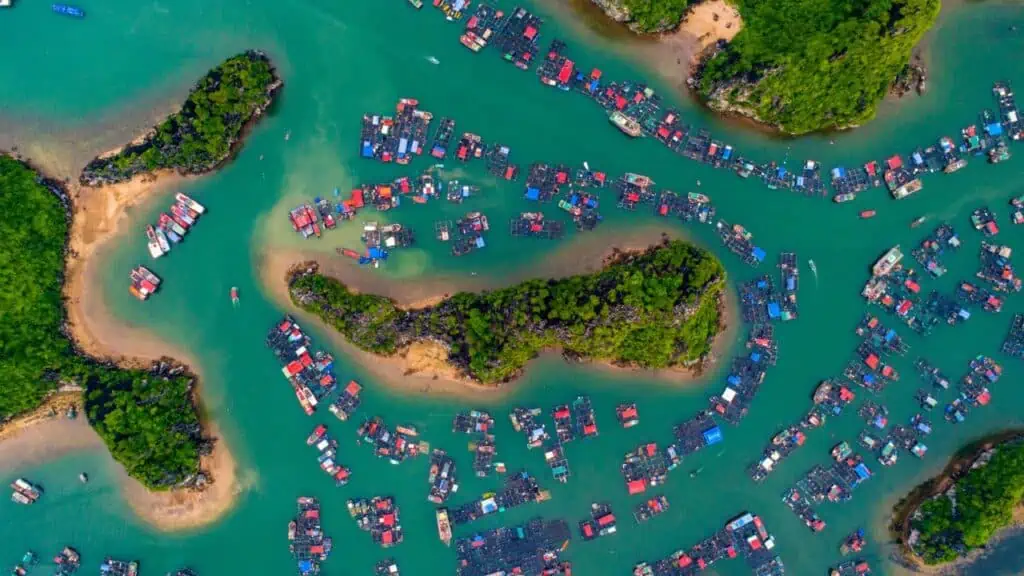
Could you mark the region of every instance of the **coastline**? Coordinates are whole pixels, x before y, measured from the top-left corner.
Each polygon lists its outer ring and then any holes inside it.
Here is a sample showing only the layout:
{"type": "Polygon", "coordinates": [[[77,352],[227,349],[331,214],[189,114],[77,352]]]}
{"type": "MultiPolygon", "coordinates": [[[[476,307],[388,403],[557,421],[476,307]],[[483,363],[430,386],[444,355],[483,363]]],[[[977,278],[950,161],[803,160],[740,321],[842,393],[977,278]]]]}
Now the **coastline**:
{"type": "MultiPolygon", "coordinates": [[[[172,170],[167,170],[114,185],[87,188],[71,181],[63,186],[72,202],[64,276],[64,288],[67,335],[79,351],[98,360],[109,361],[126,368],[148,369],[153,361],[172,358],[190,367],[197,366],[193,358],[139,327],[127,324],[115,318],[108,309],[101,289],[97,289],[97,260],[110,243],[128,232],[131,209],[187,179],[172,170]]],[[[239,492],[235,461],[214,423],[202,422],[204,433],[217,438],[211,455],[200,458],[200,466],[213,480],[205,490],[174,489],[153,492],[131,477],[110,457],[109,462],[116,470],[124,499],[141,520],[161,531],[174,531],[197,528],[215,522],[233,507],[239,492]]],[[[55,393],[34,411],[5,423],[0,429],[0,468],[14,468],[46,461],[80,450],[101,450],[109,457],[105,443],[86,421],[82,391],[55,393]],[[61,417],[70,403],[77,404],[80,416],[73,420],[61,417]],[[51,408],[58,416],[50,417],[51,408]]]]}
{"type": "Polygon", "coordinates": [[[1024,438],[1024,429],[1009,429],[990,434],[968,443],[953,455],[940,473],[917,485],[892,507],[892,516],[889,526],[890,535],[898,545],[900,559],[918,573],[942,575],[959,573],[965,567],[977,561],[990,551],[994,545],[1024,528],[1024,503],[1019,503],[1013,513],[1011,523],[995,532],[985,547],[971,551],[967,555],[946,563],[931,565],[925,563],[909,546],[910,522],[913,515],[925,501],[945,491],[970,469],[975,460],[984,452],[999,445],[1024,438]]]}
{"type": "MultiPolygon", "coordinates": [[[[391,389],[445,397],[497,401],[513,390],[527,371],[510,381],[499,385],[487,385],[466,377],[447,362],[447,352],[442,346],[421,341],[392,357],[379,356],[359,349],[334,330],[327,328],[320,319],[299,309],[291,301],[288,290],[287,277],[295,265],[316,262],[322,274],[338,279],[353,291],[381,295],[392,299],[401,308],[412,309],[430,306],[457,292],[490,290],[537,277],[554,279],[595,272],[616,252],[644,249],[666,237],[684,237],[676,231],[666,232],[655,226],[627,230],[615,238],[579,237],[553,253],[538,269],[517,269],[504,279],[471,277],[438,276],[411,283],[400,282],[353,264],[350,260],[318,252],[293,249],[264,249],[258,258],[261,283],[271,299],[305,322],[312,322],[324,329],[333,343],[391,389]]],[[[700,381],[706,373],[712,372],[734,341],[739,326],[737,300],[727,284],[720,305],[722,328],[713,342],[712,353],[702,371],[681,367],[654,370],[618,366],[609,361],[584,360],[577,365],[614,374],[631,373],[671,385],[685,386],[700,381]]],[[[545,350],[539,356],[561,355],[559,351],[545,350]]]]}

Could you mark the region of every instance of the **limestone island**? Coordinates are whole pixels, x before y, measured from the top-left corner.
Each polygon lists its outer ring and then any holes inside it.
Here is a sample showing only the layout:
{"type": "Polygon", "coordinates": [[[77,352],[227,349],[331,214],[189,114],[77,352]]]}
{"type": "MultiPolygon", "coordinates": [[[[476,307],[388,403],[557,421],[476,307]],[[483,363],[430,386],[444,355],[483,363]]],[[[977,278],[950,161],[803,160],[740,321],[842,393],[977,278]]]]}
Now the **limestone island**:
{"type": "Polygon", "coordinates": [[[194,87],[179,111],[130,144],[93,160],[82,171],[79,182],[84,186],[98,186],[127,182],[136,177],[172,169],[183,175],[202,174],[213,170],[230,157],[240,144],[246,128],[260,118],[270,106],[283,83],[277,76],[267,55],[261,51],[251,50],[227,59],[204,75],[194,87]]]}
{"type": "Polygon", "coordinates": [[[715,337],[723,330],[723,294],[727,283],[723,266],[711,253],[681,241],[665,241],[644,251],[616,252],[599,272],[556,279],[534,279],[503,289],[476,293],[460,292],[426,307],[403,309],[388,297],[356,293],[336,279],[321,274],[316,265],[299,265],[288,274],[290,300],[298,307],[317,316],[361,350],[383,357],[403,356],[411,347],[432,348],[453,369],[460,379],[491,386],[507,382],[521,374],[526,364],[544,350],[560,350],[568,360],[609,362],[621,367],[701,369],[709,356],[715,337]]]}
{"type": "Polygon", "coordinates": [[[975,442],[959,451],[941,474],[916,488],[896,506],[892,528],[903,547],[905,558],[912,563],[936,569],[973,560],[996,539],[1002,530],[1020,524],[1024,517],[1024,432],[1015,430],[1001,433],[975,442]]]}
{"type": "Polygon", "coordinates": [[[940,10],[940,0],[869,0],[865,2],[786,0],[763,2],[755,0],[590,0],[612,18],[627,25],[635,34],[660,34],[669,46],[683,38],[702,52],[691,62],[679,62],[673,54],[668,54],[678,66],[693,65],[687,83],[707,106],[718,112],[743,116],[788,134],[855,127],[873,118],[880,103],[890,92],[899,95],[914,87],[920,92],[925,88],[926,73],[918,55],[912,59],[913,51],[936,20],[940,10]],[[732,12],[738,11],[739,17],[729,30],[718,30],[716,24],[720,19],[734,19],[732,12]],[[707,43],[702,39],[716,36],[718,41],[707,43]]]}
{"type": "Polygon", "coordinates": [[[209,480],[200,468],[200,458],[213,450],[214,440],[204,433],[194,393],[195,377],[183,366],[170,360],[147,366],[122,367],[90,357],[78,350],[67,329],[63,284],[71,215],[71,199],[58,182],[44,178],[29,166],[8,156],[0,155],[0,211],[6,216],[0,220],[0,309],[4,309],[4,322],[0,324],[0,411],[0,429],[19,427],[19,418],[39,410],[53,410],[56,399],[71,418],[81,409],[116,461],[123,465],[128,474],[153,491],[179,487],[202,488],[209,480]]]}

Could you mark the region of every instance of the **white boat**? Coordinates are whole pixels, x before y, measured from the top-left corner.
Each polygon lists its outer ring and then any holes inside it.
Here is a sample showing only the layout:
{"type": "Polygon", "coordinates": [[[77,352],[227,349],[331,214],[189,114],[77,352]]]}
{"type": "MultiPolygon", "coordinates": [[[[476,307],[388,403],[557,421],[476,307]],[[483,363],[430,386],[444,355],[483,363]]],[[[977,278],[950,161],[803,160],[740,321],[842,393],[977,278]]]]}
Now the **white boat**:
{"type": "Polygon", "coordinates": [[[441,62],[435,57],[433,56],[428,56],[426,60],[432,64],[437,65],[441,62]]]}
{"type": "Polygon", "coordinates": [[[164,250],[159,243],[153,226],[149,225],[146,229],[146,233],[148,242],[147,244],[150,255],[155,259],[160,257],[164,254],[164,250]]]}
{"type": "Polygon", "coordinates": [[[157,226],[158,227],[154,227],[155,234],[159,245],[165,254],[170,251],[170,244],[167,235],[161,227],[157,226]]]}
{"type": "Polygon", "coordinates": [[[178,192],[175,197],[177,201],[182,203],[186,205],[191,209],[200,214],[205,213],[205,207],[200,204],[185,194],[178,192]]]}

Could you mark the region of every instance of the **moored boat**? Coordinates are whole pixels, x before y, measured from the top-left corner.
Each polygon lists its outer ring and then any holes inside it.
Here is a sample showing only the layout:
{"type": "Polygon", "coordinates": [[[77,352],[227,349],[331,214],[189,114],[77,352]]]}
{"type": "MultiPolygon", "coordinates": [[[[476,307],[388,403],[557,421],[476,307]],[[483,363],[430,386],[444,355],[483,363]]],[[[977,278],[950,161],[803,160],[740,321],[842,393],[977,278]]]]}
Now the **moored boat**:
{"type": "Polygon", "coordinates": [[[85,18],[85,11],[75,6],[64,4],[52,4],[51,8],[54,13],[79,18],[85,18]]]}
{"type": "Polygon", "coordinates": [[[190,197],[180,192],[175,195],[175,199],[179,202],[187,206],[192,210],[200,214],[205,214],[205,207],[190,197]]]}
{"type": "Polygon", "coordinates": [[[883,276],[891,272],[902,259],[903,255],[900,249],[899,245],[891,248],[880,258],[876,261],[872,268],[872,272],[874,276],[883,276]]]}
{"type": "Polygon", "coordinates": [[[230,291],[230,296],[233,304],[237,305],[239,302],[239,292],[237,287],[232,287],[230,291]]]}
{"type": "Polygon", "coordinates": [[[447,546],[450,546],[452,538],[452,531],[448,515],[448,511],[444,508],[441,508],[436,511],[436,521],[440,540],[447,546]]]}
{"type": "Polygon", "coordinates": [[[860,213],[860,218],[863,219],[868,219],[873,217],[877,214],[875,210],[865,210],[860,213]]]}
{"type": "Polygon", "coordinates": [[[152,258],[158,258],[164,255],[165,252],[158,241],[154,227],[151,225],[147,225],[146,229],[147,243],[149,252],[152,258]]]}
{"type": "Polygon", "coordinates": [[[618,128],[625,134],[634,138],[642,136],[642,128],[636,120],[616,110],[609,117],[610,122],[618,128]]]}

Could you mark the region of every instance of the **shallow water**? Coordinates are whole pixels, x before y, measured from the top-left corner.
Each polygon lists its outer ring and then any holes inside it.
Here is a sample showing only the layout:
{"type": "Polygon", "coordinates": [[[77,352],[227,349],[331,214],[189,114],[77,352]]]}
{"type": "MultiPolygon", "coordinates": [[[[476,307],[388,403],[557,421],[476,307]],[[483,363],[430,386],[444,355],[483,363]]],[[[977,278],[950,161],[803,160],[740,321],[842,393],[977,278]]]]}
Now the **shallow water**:
{"type": "MultiPolygon", "coordinates": [[[[573,477],[566,486],[545,481],[554,499],[459,529],[456,537],[539,514],[578,522],[594,500],[608,500],[623,519],[618,534],[595,543],[573,542],[567,553],[579,574],[626,574],[639,559],[654,559],[695,542],[745,509],[762,515],[791,574],[819,574],[839,560],[837,545],[854,527],[865,526],[872,538],[865,556],[882,573],[895,572],[884,544],[887,506],[942,465],[957,446],[980,434],[1022,422],[1021,366],[997,353],[1012,314],[1024,310],[1019,294],[997,316],[977,312],[966,326],[940,328],[925,341],[903,328],[913,351],[895,364],[905,377],[882,396],[896,423],[915,412],[913,359],[923,354],[957,379],[975,353],[993,354],[1006,368],[991,405],[956,428],[938,422],[923,463],[908,456],[858,489],[851,503],[820,507],[829,529],[812,536],[779,501],[780,494],[841,439],[854,439],[861,425],[853,410],[810,435],[807,444],[762,485],[754,486],[743,471],[780,426],[794,421],[810,406],[809,393],[821,378],[839,374],[857,344],[852,330],[865,308],[858,294],[870,263],[891,244],[913,245],[942,218],[953,222],[967,247],[948,259],[949,275],[923,284],[947,291],[975,270],[978,240],[966,219],[973,208],[988,203],[1000,216],[1000,241],[1024,250],[1020,232],[1009,224],[1006,200],[1024,189],[1024,163],[1018,158],[994,167],[976,162],[956,175],[928,177],[923,192],[898,204],[876,190],[845,207],[776,190],[683,160],[650,140],[626,142],[583,97],[550,89],[488,52],[473,56],[457,43],[461,25],[446,22],[430,7],[416,13],[401,1],[351,4],[200,1],[82,4],[90,16],[82,22],[57,17],[40,4],[25,3],[6,13],[0,48],[7,56],[0,72],[0,126],[17,127],[25,150],[63,141],[62,155],[85,158],[132,136],[133,129],[214,63],[248,46],[269,50],[287,83],[280,103],[251,136],[235,163],[185,188],[210,212],[182,246],[152,266],[165,280],[160,296],[141,305],[124,290],[128,269],[147,258],[141,231],[120,240],[106,256],[101,287],[112,310],[125,321],[146,327],[197,358],[204,376],[204,400],[235,452],[246,489],[232,513],[213,527],[167,536],[139,523],[121,499],[106,455],[82,454],[28,469],[4,471],[4,479],[24,474],[48,487],[44,503],[29,509],[1,503],[0,562],[13,563],[28,547],[45,556],[67,543],[83,552],[88,572],[106,555],[139,558],[145,574],[158,574],[187,563],[205,574],[291,574],[284,531],[298,494],[319,496],[337,552],[324,565],[325,574],[369,574],[374,561],[393,554],[407,576],[452,571],[455,553],[437,543],[423,459],[392,466],[353,443],[355,424],[302,415],[262,338],[283,310],[265,297],[255,265],[263,250],[276,246],[305,247],[327,254],[358,241],[352,224],[317,242],[296,239],[284,216],[297,200],[420,171],[429,164],[422,158],[406,169],[357,159],[360,115],[390,112],[399,97],[415,97],[436,116],[452,115],[464,129],[511,146],[514,161],[583,162],[614,175],[626,170],[650,174],[662,188],[708,193],[724,219],[746,225],[770,259],[756,272],[722,250],[709,227],[688,227],[689,235],[721,255],[734,281],[774,273],[775,254],[786,249],[817,261],[818,279],[803,268],[800,320],[777,328],[781,358],[741,426],[724,428],[725,443],[688,459],[664,487],[673,509],[640,529],[627,516],[638,499],[626,497],[618,467],[623,453],[644,441],[668,442],[673,424],[688,417],[722,387],[720,370],[684,390],[562,363],[553,357],[537,361],[509,396],[486,406],[496,416],[498,460],[548,478],[541,454],[528,452],[505,418],[511,405],[553,406],[586,391],[593,399],[602,435],[567,447],[573,477]],[[391,551],[380,550],[344,516],[346,498],[393,493],[401,508],[407,541],[391,551]],[[342,439],[341,459],[355,475],[348,486],[337,490],[320,471],[302,439],[322,420],[342,439]],[[616,428],[613,407],[621,401],[637,401],[642,423],[629,431],[616,428]],[[235,310],[227,299],[230,286],[240,286],[243,304],[235,310]],[[928,213],[928,224],[911,232],[908,222],[928,213]],[[857,211],[877,208],[874,220],[859,221],[857,211]],[[82,469],[93,477],[85,488],[75,480],[82,469]],[[692,480],[684,471],[700,467],[704,471],[692,480]]],[[[855,132],[780,142],[732,127],[681,101],[685,113],[748,156],[856,164],[952,135],[991,102],[990,82],[1004,78],[1024,87],[1024,75],[1015,55],[1024,53],[1024,33],[1010,34],[1008,24],[1024,20],[1021,5],[981,4],[943,17],[932,42],[932,88],[922,99],[882,110],[880,119],[855,132]]],[[[509,277],[545,259],[552,244],[507,237],[503,222],[528,207],[518,187],[492,181],[479,163],[458,167],[486,190],[459,209],[442,202],[403,206],[387,215],[364,211],[363,220],[399,221],[419,232],[418,247],[396,254],[380,273],[407,283],[432,274],[509,277]],[[485,251],[455,260],[432,237],[433,221],[483,209],[495,225],[485,251]]],[[[449,432],[452,415],[468,405],[391,391],[370,380],[363,369],[339,357],[339,378],[356,378],[366,387],[360,416],[383,415],[389,422],[414,424],[431,444],[454,453],[462,475],[456,504],[497,486],[499,480],[472,478],[468,439],[449,432]]],[[[557,35],[569,40],[573,58],[614,78],[650,77],[611,46],[549,17],[541,43],[557,35]]],[[[606,194],[605,223],[594,233],[610,242],[627,228],[656,223],[654,216],[620,213],[606,194]]],[[[991,555],[988,573],[1020,571],[1024,564],[1015,554],[991,555]]],[[[140,226],[164,203],[158,199],[136,213],[140,226]]],[[[747,573],[742,563],[721,566],[722,574],[747,573]]]]}

